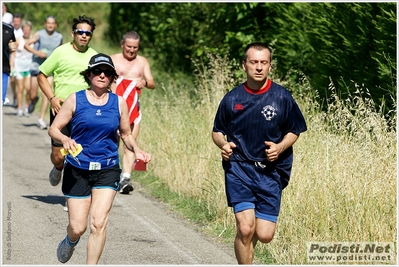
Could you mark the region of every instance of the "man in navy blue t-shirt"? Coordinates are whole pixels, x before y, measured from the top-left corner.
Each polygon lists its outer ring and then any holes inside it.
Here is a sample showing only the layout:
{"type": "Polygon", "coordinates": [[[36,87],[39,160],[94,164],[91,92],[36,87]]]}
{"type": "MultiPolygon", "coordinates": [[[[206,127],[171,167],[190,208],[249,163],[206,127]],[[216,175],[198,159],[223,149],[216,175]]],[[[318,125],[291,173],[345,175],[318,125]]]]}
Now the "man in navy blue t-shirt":
{"type": "Polygon", "coordinates": [[[280,209],[282,190],[288,185],[293,161],[293,145],[301,133],[307,130],[306,122],[297,104],[287,89],[271,81],[268,77],[271,67],[272,54],[270,48],[265,44],[256,41],[245,48],[242,66],[247,76],[247,81],[233,89],[224,96],[220,103],[215,117],[212,138],[215,144],[221,149],[222,163],[225,173],[225,183],[228,206],[233,207],[237,228],[237,232],[234,244],[236,257],[239,264],[252,264],[256,242],[269,243],[273,238],[280,209]]]}

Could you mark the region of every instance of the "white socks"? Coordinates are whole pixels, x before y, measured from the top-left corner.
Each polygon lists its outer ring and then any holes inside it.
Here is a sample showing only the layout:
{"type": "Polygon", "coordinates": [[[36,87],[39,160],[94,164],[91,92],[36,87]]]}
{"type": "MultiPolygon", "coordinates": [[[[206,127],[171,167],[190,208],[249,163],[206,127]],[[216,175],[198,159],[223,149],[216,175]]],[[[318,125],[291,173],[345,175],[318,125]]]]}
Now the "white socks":
{"type": "Polygon", "coordinates": [[[125,179],[130,179],[131,178],[131,174],[129,173],[122,173],[121,176],[121,181],[125,179]]]}

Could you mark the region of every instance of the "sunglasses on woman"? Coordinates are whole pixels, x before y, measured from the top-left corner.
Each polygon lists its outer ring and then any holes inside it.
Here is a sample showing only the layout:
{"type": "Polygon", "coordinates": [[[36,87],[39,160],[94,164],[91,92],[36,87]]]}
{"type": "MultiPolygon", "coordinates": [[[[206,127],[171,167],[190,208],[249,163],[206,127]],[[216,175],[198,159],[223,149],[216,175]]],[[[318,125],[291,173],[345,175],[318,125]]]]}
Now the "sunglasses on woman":
{"type": "Polygon", "coordinates": [[[105,70],[98,68],[94,68],[96,69],[92,69],[91,72],[92,74],[97,75],[95,76],[102,74],[100,73],[104,73],[104,75],[109,77],[113,75],[114,75],[114,71],[110,69],[105,69],[105,70]]]}

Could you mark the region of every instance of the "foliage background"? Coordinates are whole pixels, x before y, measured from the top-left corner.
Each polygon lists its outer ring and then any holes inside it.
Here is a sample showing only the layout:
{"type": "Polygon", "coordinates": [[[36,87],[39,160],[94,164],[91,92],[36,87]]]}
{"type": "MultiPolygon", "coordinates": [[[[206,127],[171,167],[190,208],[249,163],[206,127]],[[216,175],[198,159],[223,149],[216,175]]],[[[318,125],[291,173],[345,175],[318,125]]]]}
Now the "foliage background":
{"type": "MultiPolygon", "coordinates": [[[[192,58],[203,56],[205,51],[216,51],[222,54],[230,54],[232,58],[240,59],[244,48],[250,41],[262,41],[270,44],[274,49],[274,58],[277,65],[277,76],[284,80],[298,80],[297,71],[305,74],[313,88],[318,90],[323,101],[328,94],[328,85],[332,79],[341,98],[348,97],[347,84],[363,83],[370,91],[378,106],[386,100],[391,108],[393,103],[388,94],[396,94],[396,24],[396,2],[376,3],[306,3],[302,2],[284,3],[279,2],[253,3],[193,3],[115,3],[111,5],[110,28],[108,35],[113,42],[117,41],[124,32],[132,28],[142,34],[145,51],[166,69],[183,71],[190,73],[193,69],[192,58]]],[[[355,92],[355,86],[350,86],[348,91],[355,92]]]]}
{"type": "Polygon", "coordinates": [[[392,97],[396,99],[397,69],[396,55],[397,41],[397,2],[369,2],[339,3],[317,2],[313,3],[297,2],[235,3],[211,2],[124,2],[96,3],[64,2],[52,3],[18,2],[8,3],[10,11],[21,13],[34,23],[34,27],[42,27],[45,16],[52,14],[58,18],[60,32],[69,34],[72,18],[80,14],[84,14],[94,17],[98,25],[98,34],[94,36],[93,47],[102,39],[108,47],[117,47],[124,32],[135,29],[142,37],[141,50],[155,61],[158,69],[170,72],[180,71],[189,74],[194,71],[193,59],[200,57],[206,61],[205,52],[210,51],[226,55],[239,61],[245,46],[252,41],[262,41],[270,44],[274,51],[274,62],[276,74],[282,81],[297,82],[303,73],[319,96],[322,105],[330,95],[328,84],[332,81],[335,85],[339,97],[344,98],[355,91],[358,84],[364,85],[369,91],[377,106],[386,111],[395,108],[392,97]]]}
{"type": "Polygon", "coordinates": [[[397,241],[397,168],[396,101],[392,101],[392,108],[384,110],[383,98],[396,100],[396,3],[163,3],[76,3],[9,3],[9,11],[23,13],[25,18],[33,21],[35,30],[42,28],[45,16],[57,15],[60,30],[69,42],[72,19],[82,13],[95,18],[97,26],[91,45],[99,52],[112,53],[120,51],[119,40],[126,30],[137,30],[142,36],[140,53],[148,56],[157,85],[155,90],[143,90],[141,98],[143,117],[138,143],[154,156],[145,173],[135,174],[135,191],[149,191],[199,225],[232,245],[235,233],[234,215],[225,202],[223,172],[220,164],[220,152],[211,141],[212,120],[221,97],[230,89],[244,79],[239,65],[243,48],[251,40],[262,40],[270,43],[275,50],[271,78],[291,91],[303,112],[309,128],[294,145],[296,153],[290,185],[283,192],[283,201],[275,238],[269,245],[258,244],[254,263],[267,264],[306,264],[306,241],[356,242],[397,241]]]}

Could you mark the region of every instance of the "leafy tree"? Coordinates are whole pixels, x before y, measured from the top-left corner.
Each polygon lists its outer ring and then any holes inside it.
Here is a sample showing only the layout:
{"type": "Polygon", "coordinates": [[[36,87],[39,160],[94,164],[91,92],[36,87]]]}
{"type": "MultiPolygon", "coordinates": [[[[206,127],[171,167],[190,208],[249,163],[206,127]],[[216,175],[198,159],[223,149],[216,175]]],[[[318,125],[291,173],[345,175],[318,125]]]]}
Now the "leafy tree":
{"type": "MultiPolygon", "coordinates": [[[[191,62],[193,56],[200,56],[208,49],[225,51],[224,35],[220,33],[220,25],[225,25],[224,21],[220,23],[223,19],[223,15],[230,12],[226,9],[227,4],[213,3],[208,4],[198,3],[113,3],[111,6],[111,18],[117,18],[114,23],[110,19],[110,29],[109,34],[112,40],[119,39],[125,31],[135,30],[142,36],[142,48],[144,52],[152,57],[163,67],[170,70],[178,70],[188,72],[193,70],[191,62]],[[114,36],[116,32],[119,36],[114,36]]],[[[232,4],[230,8],[235,8],[232,4]]]]}
{"type": "MultiPolygon", "coordinates": [[[[6,4],[8,9],[11,13],[22,13],[23,19],[32,21],[33,31],[34,31],[44,28],[45,18],[50,15],[51,15],[56,17],[58,25],[58,31],[64,34],[68,34],[71,32],[72,28],[73,19],[80,15],[86,15],[93,18],[97,25],[107,21],[109,10],[109,4],[99,3],[93,3],[89,2],[85,3],[73,2],[75,3],[65,2],[54,2],[50,3],[40,2],[11,2],[6,4]]],[[[70,36],[66,36],[64,41],[68,41],[70,36]]]]}
{"type": "Polygon", "coordinates": [[[126,31],[135,30],[142,36],[141,51],[153,59],[158,68],[171,72],[182,71],[189,75],[194,71],[193,59],[200,58],[206,62],[205,52],[210,51],[226,55],[237,60],[241,60],[243,49],[251,41],[262,41],[270,44],[274,52],[274,62],[276,75],[283,80],[298,82],[298,72],[305,74],[313,87],[324,97],[329,97],[327,88],[332,78],[341,98],[357,89],[355,84],[362,84],[368,88],[376,104],[386,103],[392,109],[396,95],[396,23],[396,2],[374,3],[369,2],[339,3],[311,3],[299,2],[289,3],[279,2],[247,3],[163,2],[77,3],[59,2],[57,3],[11,2],[7,4],[11,12],[23,13],[25,19],[31,20],[35,30],[43,27],[44,18],[49,15],[56,15],[60,32],[69,34],[72,18],[84,14],[95,18],[96,22],[108,21],[104,36],[94,35],[94,38],[101,38],[108,41],[113,48],[119,42],[126,31]]]}
{"type": "Polygon", "coordinates": [[[397,68],[393,65],[389,66],[386,58],[394,59],[396,52],[396,18],[392,13],[396,4],[390,3],[383,5],[375,3],[319,3],[310,5],[313,17],[308,20],[313,24],[309,33],[310,44],[314,51],[314,63],[307,73],[312,84],[322,88],[328,86],[330,76],[338,88],[341,97],[345,97],[347,88],[352,92],[356,88],[350,84],[362,84],[369,89],[375,101],[380,103],[383,95],[382,88],[390,92],[396,91],[392,85],[393,80],[396,84],[396,77],[390,74],[397,68]],[[386,73],[385,78],[378,73],[386,73]]]}

